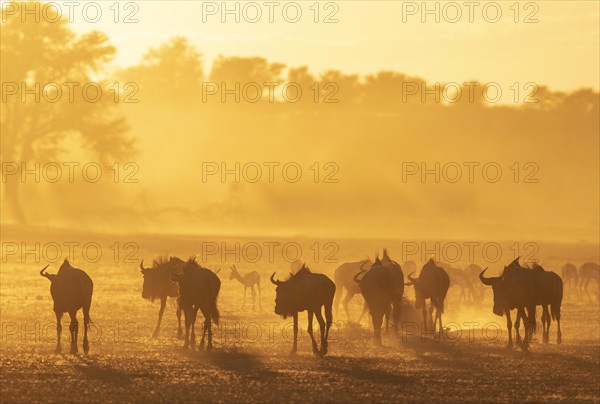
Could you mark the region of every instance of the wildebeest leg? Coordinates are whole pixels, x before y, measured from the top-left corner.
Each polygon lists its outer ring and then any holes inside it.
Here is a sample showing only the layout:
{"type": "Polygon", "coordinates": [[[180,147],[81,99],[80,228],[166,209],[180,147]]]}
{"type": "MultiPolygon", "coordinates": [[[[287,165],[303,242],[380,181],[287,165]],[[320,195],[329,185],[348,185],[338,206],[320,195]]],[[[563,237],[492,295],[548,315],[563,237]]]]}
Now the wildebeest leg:
{"type": "MultiPolygon", "coordinates": [[[[197,305],[191,308],[191,330],[190,345],[192,349],[194,348],[196,344],[195,325],[198,309],[197,305]]],[[[201,345],[203,345],[204,336],[203,334],[201,345]]]]}
{"type": "Polygon", "coordinates": [[[336,316],[338,316],[339,312],[339,302],[342,296],[344,289],[344,287],[342,286],[337,286],[336,284],[336,291],[334,297],[334,304],[336,316]]]}
{"type": "Polygon", "coordinates": [[[253,303],[253,311],[255,310],[256,294],[253,284],[251,287],[251,292],[253,303]]]}
{"type": "Polygon", "coordinates": [[[325,323],[321,310],[320,306],[315,312],[316,317],[319,324],[320,330],[321,345],[320,346],[320,355],[322,356],[326,354],[327,352],[327,344],[325,336],[325,323]]]}
{"type": "Polygon", "coordinates": [[[313,311],[309,309],[308,312],[308,323],[307,330],[309,335],[311,339],[312,344],[313,354],[317,355],[318,353],[318,349],[316,341],[314,338],[313,329],[313,311]]]}
{"type": "Polygon", "coordinates": [[[76,316],[77,312],[75,311],[70,311],[69,314],[71,320],[70,327],[71,341],[70,354],[74,354],[78,353],[77,341],[78,327],[78,322],[76,316]]]}
{"type": "MultiPolygon", "coordinates": [[[[507,323],[508,335],[508,343],[507,348],[512,348],[513,346],[512,331],[512,323],[510,309],[506,309],[505,311],[507,323]]],[[[517,314],[517,321],[519,321],[519,314],[517,314]]],[[[517,334],[518,336],[518,331],[517,334]]]]}
{"type": "Polygon", "coordinates": [[[372,320],[374,331],[374,337],[376,345],[382,346],[381,333],[381,328],[384,314],[382,310],[377,310],[372,310],[371,313],[372,320]]]}
{"type": "MultiPolygon", "coordinates": [[[[432,332],[435,333],[436,324],[435,323],[433,320],[433,312],[435,305],[434,307],[434,303],[431,299],[428,315],[428,321],[431,326],[432,324],[432,332]]],[[[437,321],[437,318],[436,319],[437,321]]]]}
{"type": "Polygon", "coordinates": [[[189,347],[189,337],[190,333],[191,317],[191,308],[186,306],[183,310],[184,312],[185,332],[184,344],[183,348],[186,349],[189,347]]]}
{"type": "Polygon", "coordinates": [[[61,353],[61,343],[62,323],[62,317],[63,313],[55,312],[57,323],[57,344],[56,346],[55,353],[61,353]]]}
{"type": "Polygon", "coordinates": [[[206,319],[205,320],[205,328],[208,342],[207,343],[207,347],[206,351],[208,352],[212,351],[213,347],[213,338],[212,331],[211,316],[209,312],[208,315],[206,319]]]}
{"type": "Polygon", "coordinates": [[[389,331],[389,319],[391,311],[391,306],[388,306],[385,311],[384,313],[385,331],[384,330],[385,335],[387,335],[389,331]]]}
{"type": "Polygon", "coordinates": [[[205,336],[207,337],[207,346],[206,351],[208,352],[212,350],[213,346],[212,335],[211,320],[211,316],[209,312],[203,309],[201,309],[203,315],[205,319],[204,323],[204,327],[202,339],[200,344],[199,349],[200,350],[204,348],[204,344],[205,336]]]}
{"type": "Polygon", "coordinates": [[[592,299],[589,293],[588,289],[589,283],[591,279],[592,278],[586,278],[584,284],[583,283],[583,288],[585,292],[588,299],[592,302],[592,299]]]}
{"type": "Polygon", "coordinates": [[[349,313],[349,309],[348,306],[349,302],[352,298],[354,295],[354,293],[352,293],[349,291],[347,291],[346,295],[343,300],[342,304],[346,315],[346,318],[350,321],[351,321],[351,317],[349,313]]]}
{"type": "Polygon", "coordinates": [[[322,344],[321,353],[322,355],[326,355],[328,351],[328,343],[329,331],[332,324],[333,319],[332,312],[332,308],[331,304],[326,303],[324,307],[326,324],[325,335],[324,340],[322,340],[322,344]]]}
{"type": "Polygon", "coordinates": [[[532,306],[527,307],[527,316],[524,316],[526,323],[527,327],[526,328],[526,339],[525,337],[526,342],[530,342],[536,330],[536,306],[534,305],[532,306]]]}
{"type": "Polygon", "coordinates": [[[426,333],[428,329],[427,318],[427,313],[426,304],[424,303],[422,307],[423,325],[425,333],[426,333]]]}
{"type": "Polygon", "coordinates": [[[401,302],[394,302],[393,305],[392,309],[392,313],[394,324],[394,332],[397,336],[399,328],[401,319],[401,309],[402,305],[401,302]]]}
{"type": "Polygon", "coordinates": [[[244,290],[243,303],[241,309],[244,309],[245,305],[246,298],[247,288],[248,287],[244,286],[244,290]]]}
{"type": "Polygon", "coordinates": [[[532,311],[528,306],[526,315],[525,308],[519,308],[518,310],[523,321],[525,328],[525,336],[520,346],[522,350],[527,351],[528,347],[533,335],[534,329],[534,324],[532,327],[532,322],[535,322],[535,305],[532,311]]]}
{"type": "Polygon", "coordinates": [[[555,318],[557,322],[557,344],[560,344],[562,341],[562,335],[560,327],[560,315],[561,317],[560,310],[560,305],[555,305],[552,309],[555,314],[555,318]]]}
{"type": "Polygon", "coordinates": [[[549,339],[550,317],[550,315],[548,311],[548,307],[547,305],[543,305],[543,309],[541,321],[542,321],[543,333],[543,341],[544,343],[548,343],[549,339]]]}
{"type": "Polygon", "coordinates": [[[84,327],[83,348],[85,355],[89,352],[88,331],[90,319],[89,313],[90,307],[91,306],[87,305],[83,307],[84,327]]]}
{"type": "Polygon", "coordinates": [[[152,336],[153,338],[157,338],[159,334],[160,327],[166,304],[167,297],[163,296],[162,298],[161,296],[161,303],[159,311],[158,321],[155,329],[152,336]]]}
{"type": "Polygon", "coordinates": [[[291,354],[295,354],[297,351],[297,346],[298,326],[298,313],[294,313],[293,316],[293,330],[294,334],[293,345],[291,352],[291,354]]]}
{"type": "Polygon", "coordinates": [[[262,311],[261,298],[261,294],[260,279],[258,283],[257,281],[258,296],[259,300],[259,311],[262,311]]]}
{"type": "MultiPolygon", "coordinates": [[[[522,341],[522,337],[521,339],[519,328],[520,330],[521,316],[521,312],[518,308],[517,311],[517,315],[515,323],[515,331],[516,335],[515,336],[517,345],[518,343],[519,345],[522,341]]],[[[524,319],[523,322],[524,323],[525,323],[524,319]]]]}
{"type": "Polygon", "coordinates": [[[368,306],[366,301],[364,301],[362,313],[360,315],[358,319],[358,324],[360,324],[363,317],[368,311],[368,306]]]}
{"type": "Polygon", "coordinates": [[[181,315],[182,311],[180,305],[179,307],[179,303],[177,303],[177,308],[176,312],[178,323],[178,328],[177,337],[178,339],[182,339],[183,337],[183,332],[181,322],[181,315]]]}
{"type": "Polygon", "coordinates": [[[436,305],[436,318],[439,322],[439,337],[441,341],[443,329],[442,320],[442,308],[441,306],[443,303],[436,305]]]}

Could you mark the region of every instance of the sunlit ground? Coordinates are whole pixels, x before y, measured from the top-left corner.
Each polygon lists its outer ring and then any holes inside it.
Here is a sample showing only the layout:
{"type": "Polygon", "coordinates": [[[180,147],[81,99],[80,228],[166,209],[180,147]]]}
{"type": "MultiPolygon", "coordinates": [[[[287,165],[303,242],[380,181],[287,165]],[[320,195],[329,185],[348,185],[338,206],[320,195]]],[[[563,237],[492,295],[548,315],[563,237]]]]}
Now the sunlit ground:
{"type": "MultiPolygon", "coordinates": [[[[505,320],[492,314],[491,292],[487,291],[483,304],[469,305],[457,301],[459,291],[451,287],[443,319],[449,330],[441,341],[429,336],[423,339],[413,327],[420,319],[414,309],[405,309],[403,331],[400,337],[385,336],[383,348],[374,346],[368,316],[360,325],[347,321],[342,310],[334,318],[329,353],[325,358],[313,358],[307,333],[301,332],[298,355],[290,356],[292,330],[290,322],[274,315],[274,288],[267,278],[275,269],[282,278],[289,269],[289,264],[280,259],[276,262],[237,263],[242,274],[251,269],[259,271],[262,277],[262,310],[253,311],[249,295],[246,309],[241,311],[243,288],[236,280],[229,280],[228,263],[212,262],[209,266],[221,268],[222,286],[219,301],[221,324],[215,331],[215,350],[209,354],[181,348],[183,342],[175,337],[177,328],[174,305],[166,310],[160,337],[151,339],[158,311],[158,301],[153,304],[141,298],[142,279],[137,263],[111,263],[112,256],[95,264],[74,261],[72,265],[84,268],[95,282],[89,355],[54,354],[56,333],[48,280],[39,276],[38,271],[45,263],[35,263],[32,255],[25,264],[12,257],[2,268],[1,310],[2,314],[2,399],[8,401],[29,401],[41,398],[57,402],[156,401],[179,401],[200,400],[229,402],[235,400],[262,402],[315,400],[325,397],[327,401],[375,400],[386,401],[537,401],[564,400],[570,402],[598,400],[600,378],[599,311],[595,283],[590,290],[595,301],[592,305],[574,291],[566,295],[562,309],[563,344],[556,345],[556,323],[552,323],[550,344],[543,344],[539,332],[527,353],[517,349],[507,350],[505,320]]],[[[199,240],[178,239],[170,244],[164,236],[146,237],[137,240],[141,248],[134,258],[151,258],[166,251],[178,251],[199,240]]],[[[361,258],[360,253],[340,243],[339,262],[361,258]]],[[[554,250],[554,259],[578,262],[579,257],[563,255],[574,250],[566,245],[562,251],[554,250]]],[[[314,271],[332,275],[337,264],[314,264],[314,271]]],[[[362,298],[358,295],[350,304],[355,320],[362,307],[362,298]]],[[[63,352],[68,352],[68,326],[63,331],[63,352]]],[[[301,328],[306,329],[306,315],[300,317],[301,328]]],[[[49,272],[55,272],[58,265],[50,265],[49,272]]],[[[89,236],[104,244],[100,236],[89,236]]],[[[412,295],[411,288],[407,288],[409,301],[412,295]]]]}

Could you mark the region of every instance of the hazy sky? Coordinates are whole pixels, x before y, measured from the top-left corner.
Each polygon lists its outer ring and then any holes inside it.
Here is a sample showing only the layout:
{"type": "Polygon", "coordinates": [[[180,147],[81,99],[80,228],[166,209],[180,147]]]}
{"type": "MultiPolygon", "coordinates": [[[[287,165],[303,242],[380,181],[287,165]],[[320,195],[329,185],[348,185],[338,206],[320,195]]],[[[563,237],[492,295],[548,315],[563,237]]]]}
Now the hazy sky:
{"type": "MultiPolygon", "coordinates": [[[[384,69],[391,69],[426,78],[430,81],[460,82],[473,79],[506,83],[531,81],[548,85],[554,90],[567,90],[583,87],[599,88],[599,1],[554,1],[520,2],[516,8],[513,1],[481,2],[471,10],[461,2],[428,2],[427,7],[433,11],[438,3],[439,23],[435,23],[436,13],[423,15],[422,2],[381,1],[353,1],[319,2],[319,22],[315,24],[315,3],[311,1],[279,2],[271,8],[274,22],[269,22],[270,7],[264,2],[228,2],[227,7],[233,11],[238,6],[240,23],[235,22],[236,14],[223,15],[222,2],[180,1],[150,1],[120,2],[119,24],[114,22],[113,2],[101,2],[102,18],[96,23],[86,22],[82,16],[83,1],[75,13],[74,27],[80,31],[98,29],[107,33],[118,49],[116,62],[121,65],[136,64],[147,50],[177,35],[184,35],[204,53],[207,64],[219,54],[230,55],[260,56],[292,66],[307,65],[316,73],[331,68],[364,74],[384,69]],[[293,21],[297,11],[297,3],[302,13],[298,23],[286,22],[284,16],[293,21]],[[134,23],[122,22],[129,14],[140,22],[134,23]],[[337,19],[338,23],[323,23],[327,16],[337,19]],[[251,23],[258,11],[262,14],[258,22],[251,23]],[[502,15],[496,18],[498,6],[502,15]]],[[[89,8],[87,13],[93,17],[95,9],[89,8]]]]}

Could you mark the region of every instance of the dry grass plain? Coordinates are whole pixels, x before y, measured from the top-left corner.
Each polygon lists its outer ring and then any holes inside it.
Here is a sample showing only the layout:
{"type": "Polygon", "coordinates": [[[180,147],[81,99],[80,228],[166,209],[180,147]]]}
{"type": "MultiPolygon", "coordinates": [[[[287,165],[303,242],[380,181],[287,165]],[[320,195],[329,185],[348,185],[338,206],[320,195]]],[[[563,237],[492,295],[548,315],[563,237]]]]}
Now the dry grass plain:
{"type": "MultiPolygon", "coordinates": [[[[151,303],[140,298],[142,281],[137,260],[168,253],[185,257],[200,251],[198,237],[147,236],[143,237],[71,234],[41,229],[26,231],[4,227],[3,243],[47,243],[65,241],[96,242],[102,247],[103,257],[96,263],[86,262],[76,254],[72,264],[88,271],[95,284],[91,316],[94,323],[90,331],[90,354],[84,355],[54,354],[55,327],[48,281],[37,273],[45,263],[30,254],[26,259],[3,248],[0,300],[2,330],[0,354],[2,402],[320,402],[598,402],[600,398],[600,316],[596,284],[592,288],[596,301],[591,304],[576,293],[566,293],[562,311],[563,344],[556,345],[555,322],[552,327],[550,344],[543,344],[538,334],[529,352],[506,349],[505,320],[492,314],[491,292],[479,306],[457,303],[458,292],[451,288],[444,320],[449,330],[442,340],[416,335],[407,324],[399,337],[386,335],[383,347],[373,346],[371,329],[366,318],[360,325],[347,320],[341,310],[335,318],[328,357],[313,358],[307,334],[301,332],[298,355],[291,356],[291,323],[274,315],[274,288],[267,279],[272,271],[283,277],[290,265],[279,257],[254,263],[240,262],[236,265],[242,273],[251,269],[258,270],[262,277],[262,310],[241,309],[243,290],[241,284],[229,279],[228,263],[213,255],[210,267],[220,266],[222,284],[219,302],[222,322],[215,332],[215,351],[208,353],[181,349],[182,342],[176,338],[176,320],[174,307],[167,308],[159,338],[151,338],[158,311],[158,302],[151,303]],[[139,246],[130,264],[121,256],[116,260],[110,247],[117,241],[120,251],[128,240],[139,246]]],[[[556,270],[563,261],[578,263],[597,257],[597,246],[573,245],[541,245],[538,254],[543,263],[556,270]]],[[[386,245],[395,254],[394,241],[356,241],[339,241],[335,258],[342,262],[361,258],[386,245]]],[[[331,275],[338,264],[317,262],[312,265],[315,271],[331,275]]],[[[351,306],[353,315],[357,316],[362,306],[362,297],[356,297],[351,306]]],[[[404,320],[417,323],[416,312],[407,307],[404,320]]],[[[212,237],[211,242],[236,242],[232,239],[212,237]]],[[[300,314],[300,326],[306,330],[306,314],[300,314]]],[[[63,332],[63,348],[68,348],[68,332],[63,332]]],[[[298,238],[298,243],[309,246],[312,242],[298,238]]],[[[52,264],[48,270],[55,273],[59,264],[52,264]]],[[[502,267],[499,263],[489,265],[497,271],[502,267]]]]}

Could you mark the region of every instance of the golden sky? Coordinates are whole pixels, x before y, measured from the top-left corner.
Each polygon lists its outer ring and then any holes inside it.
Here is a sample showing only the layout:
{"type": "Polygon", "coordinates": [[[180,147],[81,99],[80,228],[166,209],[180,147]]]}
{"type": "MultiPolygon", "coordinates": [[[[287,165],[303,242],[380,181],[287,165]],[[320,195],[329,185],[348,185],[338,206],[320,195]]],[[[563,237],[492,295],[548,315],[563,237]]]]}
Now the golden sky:
{"type": "MultiPolygon", "coordinates": [[[[108,1],[102,5],[102,18],[96,23],[85,22],[81,12],[75,12],[74,28],[81,31],[98,29],[108,34],[118,49],[116,61],[120,66],[136,64],[147,49],[178,35],[184,35],[203,52],[208,63],[218,55],[260,56],[292,66],[307,65],[316,73],[332,68],[351,73],[367,74],[383,69],[400,71],[432,81],[459,82],[473,79],[506,83],[531,81],[547,85],[554,90],[570,90],[582,87],[599,88],[599,1],[587,1],[553,1],[519,2],[518,17],[512,1],[482,2],[472,11],[473,23],[469,22],[470,9],[459,1],[461,17],[457,23],[452,22],[457,10],[451,6],[452,2],[438,2],[440,23],[435,22],[436,14],[425,15],[427,23],[422,23],[422,2],[380,1],[341,1],[320,3],[319,23],[314,23],[315,13],[312,1],[299,2],[302,15],[298,23],[286,23],[283,12],[284,2],[273,9],[273,23],[269,23],[269,9],[263,2],[228,2],[232,10],[239,3],[240,23],[235,22],[235,15],[225,15],[226,23],[221,23],[222,13],[221,2],[181,1],[137,1],[138,10],[122,1],[118,24],[114,22],[114,10],[110,10],[108,1]],[[258,22],[252,23],[255,11],[248,3],[259,4],[262,15],[258,22]],[[488,3],[499,4],[502,14],[494,24],[496,7],[488,3]],[[122,21],[129,14],[140,22],[127,24],[122,21]],[[216,4],[218,8],[212,16],[208,3],[216,4]],[[338,23],[322,22],[330,14],[338,23]],[[412,12],[410,3],[420,8],[412,12]]],[[[295,8],[289,7],[286,16],[293,20],[295,8]]],[[[429,2],[427,7],[434,9],[436,2],[429,2]]]]}

